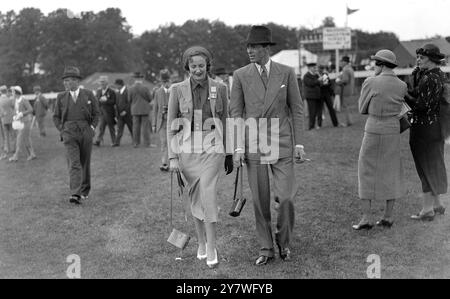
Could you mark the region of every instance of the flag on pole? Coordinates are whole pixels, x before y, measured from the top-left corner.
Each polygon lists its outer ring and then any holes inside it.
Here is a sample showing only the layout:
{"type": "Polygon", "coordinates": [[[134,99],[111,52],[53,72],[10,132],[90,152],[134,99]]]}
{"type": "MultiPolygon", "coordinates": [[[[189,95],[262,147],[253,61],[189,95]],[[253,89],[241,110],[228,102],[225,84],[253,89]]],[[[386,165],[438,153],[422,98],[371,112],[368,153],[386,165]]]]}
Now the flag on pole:
{"type": "Polygon", "coordinates": [[[353,14],[354,13],[360,10],[358,9],[350,9],[348,6],[347,9],[347,15],[353,14]]]}

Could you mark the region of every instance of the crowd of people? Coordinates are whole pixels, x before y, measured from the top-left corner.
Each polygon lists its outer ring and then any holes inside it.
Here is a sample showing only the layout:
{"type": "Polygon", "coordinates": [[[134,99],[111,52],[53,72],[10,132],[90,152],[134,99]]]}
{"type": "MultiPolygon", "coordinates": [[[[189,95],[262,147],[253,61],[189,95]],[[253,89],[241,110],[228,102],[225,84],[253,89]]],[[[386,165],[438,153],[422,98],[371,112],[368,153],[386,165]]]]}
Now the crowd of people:
{"type": "MultiPolygon", "coordinates": [[[[139,147],[143,138],[143,146],[150,147],[150,130],[159,135],[161,147],[161,170],[179,174],[189,190],[188,194],[198,242],[197,259],[205,260],[208,267],[215,268],[219,262],[216,240],[219,218],[217,185],[222,171],[228,174],[245,166],[256,219],[256,233],[260,248],[255,264],[259,266],[269,264],[275,257],[275,244],[281,260],[289,260],[293,254],[290,249],[295,217],[293,199],[296,194],[294,164],[306,161],[303,133],[304,106],[294,69],[270,60],[270,48],[273,44],[271,30],[264,26],[253,26],[248,34],[246,50],[251,63],[233,72],[233,86],[228,86],[228,73],[220,69],[215,80],[211,76],[213,53],[201,46],[189,47],[183,54],[181,63],[187,74],[185,81],[174,83],[168,70],[160,70],[160,87],[150,92],[143,84],[143,75],[135,73],[135,84],[128,88],[120,78],[110,87],[107,76],[100,78],[100,88],[94,93],[80,86],[80,69],[67,66],[62,77],[66,91],[58,94],[53,113],[53,121],[61,136],[69,162],[70,203],[79,204],[88,197],[91,188],[90,173],[92,145],[100,146],[107,126],[113,147],[119,146],[126,125],[131,135],[134,147],[139,147]],[[275,198],[277,214],[275,235],[272,231],[271,210],[271,192],[275,198]],[[276,158],[264,150],[268,144],[276,144],[276,158]],[[251,119],[259,121],[254,132],[245,132],[251,119]],[[229,119],[234,120],[232,131],[227,123],[229,119]],[[275,136],[266,132],[277,131],[275,136]],[[237,135],[231,133],[236,127],[237,135]]],[[[444,96],[446,77],[438,67],[443,55],[435,45],[428,44],[417,50],[417,69],[414,74],[414,84],[410,89],[392,71],[397,65],[395,54],[388,50],[380,50],[372,58],[375,62],[375,75],[364,82],[359,100],[359,112],[368,115],[358,162],[359,196],[362,203],[363,217],[353,230],[372,229],[371,204],[374,200],[386,201],[385,215],[375,225],[392,228],[394,202],[405,194],[405,189],[401,158],[401,119],[411,115],[410,146],[423,191],[423,209],[411,219],[432,221],[436,214],[444,214],[445,209],[438,196],[447,192],[447,179],[444,158],[444,139],[448,137],[448,132],[443,132],[444,120],[440,106],[444,96]]],[[[17,161],[20,152],[26,152],[29,160],[36,157],[31,143],[30,132],[34,112],[41,137],[46,135],[42,119],[46,115],[47,105],[37,86],[34,108],[23,98],[21,88],[15,85],[9,89],[1,86],[0,111],[4,140],[4,156],[11,153],[10,161],[17,161]],[[20,122],[17,136],[12,132],[13,122],[20,122]]],[[[337,89],[332,87],[329,76],[324,69],[318,70],[316,64],[308,64],[309,70],[303,80],[304,96],[308,104],[310,130],[322,125],[323,103],[327,106],[333,126],[339,125],[333,105],[333,97],[338,89],[345,120],[341,126],[352,125],[348,108],[348,97],[354,94],[354,74],[348,57],[343,57],[343,70],[336,80],[337,89]]]]}

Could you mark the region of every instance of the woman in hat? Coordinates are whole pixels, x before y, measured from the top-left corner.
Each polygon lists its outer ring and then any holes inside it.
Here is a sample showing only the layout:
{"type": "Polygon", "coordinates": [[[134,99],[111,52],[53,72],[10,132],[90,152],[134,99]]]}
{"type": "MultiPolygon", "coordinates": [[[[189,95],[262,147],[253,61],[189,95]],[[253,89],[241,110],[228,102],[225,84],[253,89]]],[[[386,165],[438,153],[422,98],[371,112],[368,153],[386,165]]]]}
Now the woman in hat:
{"type": "Polygon", "coordinates": [[[205,260],[209,268],[215,267],[218,263],[218,256],[216,248],[216,224],[218,220],[217,186],[220,170],[224,167],[227,174],[231,173],[233,169],[232,155],[225,157],[226,140],[225,123],[227,115],[227,94],[225,85],[211,79],[208,75],[210,69],[212,57],[209,51],[202,47],[196,46],[188,49],[184,52],[182,60],[185,69],[189,74],[189,78],[182,82],[172,85],[169,98],[167,124],[168,149],[170,169],[174,171],[180,171],[188,185],[191,204],[191,210],[194,220],[198,241],[197,259],[205,260]]]}
{"type": "Polygon", "coordinates": [[[9,160],[10,162],[14,162],[18,161],[20,152],[25,151],[28,156],[27,160],[32,160],[36,158],[32,144],[31,139],[31,125],[33,109],[29,101],[22,97],[23,92],[20,86],[15,86],[11,88],[15,99],[15,111],[14,120],[19,121],[23,123],[23,128],[18,131],[16,142],[16,150],[13,156],[9,160]]]}
{"type": "Polygon", "coordinates": [[[413,117],[410,135],[410,147],[418,174],[422,184],[423,197],[422,206],[422,210],[416,215],[411,216],[412,219],[429,221],[433,220],[436,214],[444,214],[445,210],[441,203],[439,195],[447,193],[447,179],[444,158],[444,139],[441,133],[440,118],[440,102],[443,95],[445,79],[445,74],[441,71],[439,67],[445,55],[441,53],[439,48],[433,44],[425,44],[424,46],[416,50],[418,68],[414,73],[414,89],[409,93],[408,102],[412,108],[413,117]]]}
{"type": "Polygon", "coordinates": [[[375,62],[375,77],[368,77],[363,84],[359,101],[359,109],[361,114],[369,114],[366,122],[364,135],[358,161],[358,191],[362,204],[363,216],[360,222],[352,228],[356,230],[369,229],[373,227],[371,219],[371,201],[386,201],[385,216],[375,224],[384,227],[391,227],[393,223],[393,209],[395,200],[401,197],[405,192],[401,159],[400,115],[405,103],[404,98],[407,93],[407,85],[396,76],[393,70],[397,65],[396,57],[394,53],[388,50],[381,50],[371,57],[375,62]]]}

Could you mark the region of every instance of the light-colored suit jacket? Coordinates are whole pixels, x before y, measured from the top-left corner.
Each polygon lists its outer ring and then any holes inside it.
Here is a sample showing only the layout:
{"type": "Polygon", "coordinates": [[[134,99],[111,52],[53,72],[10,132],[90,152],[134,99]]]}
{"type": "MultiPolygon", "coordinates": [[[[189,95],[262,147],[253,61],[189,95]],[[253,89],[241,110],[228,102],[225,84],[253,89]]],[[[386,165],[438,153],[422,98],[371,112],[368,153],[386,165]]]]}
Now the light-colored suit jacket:
{"type": "Polygon", "coordinates": [[[0,117],[3,124],[11,124],[15,113],[14,108],[14,104],[15,102],[13,98],[7,96],[2,94],[1,96],[0,94],[0,117]]]}
{"type": "Polygon", "coordinates": [[[349,65],[347,65],[343,68],[342,73],[339,77],[341,81],[337,84],[341,86],[341,91],[340,96],[345,97],[349,97],[355,94],[355,81],[354,72],[353,68],[349,65]]]}
{"type": "MultiPolygon", "coordinates": [[[[304,130],[303,123],[303,104],[294,70],[287,66],[272,61],[269,73],[269,78],[267,92],[264,86],[260,75],[255,64],[252,63],[234,72],[230,106],[230,117],[235,119],[244,118],[247,124],[252,119],[260,120],[269,118],[267,131],[259,125],[257,134],[261,136],[267,136],[268,140],[266,144],[278,146],[278,157],[272,160],[272,154],[265,151],[261,151],[261,139],[257,141],[258,146],[257,153],[249,153],[249,144],[253,145],[255,141],[253,137],[255,132],[246,132],[245,137],[245,150],[247,159],[252,160],[259,160],[264,156],[271,156],[267,162],[275,162],[280,158],[293,157],[294,144],[301,144],[303,137],[304,130]],[[269,119],[274,119],[278,120],[278,136],[272,136],[269,132],[273,132],[277,130],[276,121],[269,119]]],[[[240,138],[236,138],[236,147],[244,148],[244,141],[240,138]]]]}
{"type": "MultiPolygon", "coordinates": [[[[176,158],[177,154],[172,147],[173,146],[187,140],[191,137],[191,123],[194,115],[192,93],[190,81],[189,78],[184,81],[179,83],[173,84],[170,89],[169,103],[168,110],[167,121],[168,155],[169,159],[176,158]],[[173,138],[177,138],[178,142],[173,142],[173,138]]],[[[226,85],[209,78],[209,96],[208,100],[210,103],[214,118],[215,134],[216,141],[220,138],[222,142],[220,144],[225,152],[227,142],[226,119],[228,115],[228,105],[226,85]]],[[[206,127],[209,127],[208,124],[202,124],[206,127]]]]}
{"type": "Polygon", "coordinates": [[[152,99],[150,92],[143,84],[139,83],[135,83],[129,90],[129,96],[131,103],[131,115],[149,115],[150,111],[150,104],[152,99]]]}
{"type": "Polygon", "coordinates": [[[161,129],[163,122],[163,114],[166,113],[166,121],[167,119],[167,109],[169,101],[169,94],[165,92],[165,90],[163,86],[162,86],[155,91],[153,103],[154,107],[153,108],[153,115],[152,119],[153,123],[152,125],[155,126],[157,131],[161,129]],[[166,107],[165,109],[163,108],[166,107]]]}
{"type": "Polygon", "coordinates": [[[407,92],[407,84],[398,78],[393,71],[386,71],[375,77],[370,77],[365,80],[363,84],[359,101],[359,109],[361,114],[368,114],[369,117],[366,123],[365,130],[366,132],[378,134],[399,134],[400,132],[399,117],[398,116],[405,102],[404,98],[407,92]]]}

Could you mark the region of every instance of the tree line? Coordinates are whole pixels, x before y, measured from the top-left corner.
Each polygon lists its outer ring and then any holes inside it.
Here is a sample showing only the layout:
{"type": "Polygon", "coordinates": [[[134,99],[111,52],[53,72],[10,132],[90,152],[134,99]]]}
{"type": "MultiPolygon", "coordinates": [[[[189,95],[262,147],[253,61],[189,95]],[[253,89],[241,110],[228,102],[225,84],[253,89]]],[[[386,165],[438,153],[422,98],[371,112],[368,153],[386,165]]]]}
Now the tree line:
{"type": "MultiPolygon", "coordinates": [[[[184,71],[180,62],[183,51],[191,45],[202,45],[210,49],[214,56],[213,67],[223,67],[231,71],[248,63],[245,47],[245,41],[251,25],[229,26],[219,20],[213,21],[204,19],[187,21],[181,25],[169,24],[160,26],[154,30],[147,31],[139,36],[133,36],[131,28],[119,8],[110,8],[96,13],[89,11],[75,17],[67,9],[58,9],[45,16],[38,8],[26,8],[18,12],[10,11],[0,14],[0,84],[23,86],[25,92],[31,92],[33,85],[40,84],[45,91],[58,91],[63,88],[60,78],[66,65],[78,65],[84,77],[96,72],[142,72],[150,82],[156,80],[160,69],[166,68],[181,75],[184,71]]],[[[273,54],[284,49],[294,49],[298,47],[299,35],[312,31],[306,27],[296,28],[270,23],[265,25],[272,29],[273,38],[278,44],[272,48],[273,54]]],[[[388,32],[370,33],[356,30],[360,51],[374,51],[384,46],[398,44],[398,37],[393,33],[388,32]]],[[[327,16],[321,26],[334,26],[333,18],[327,16]]]]}

